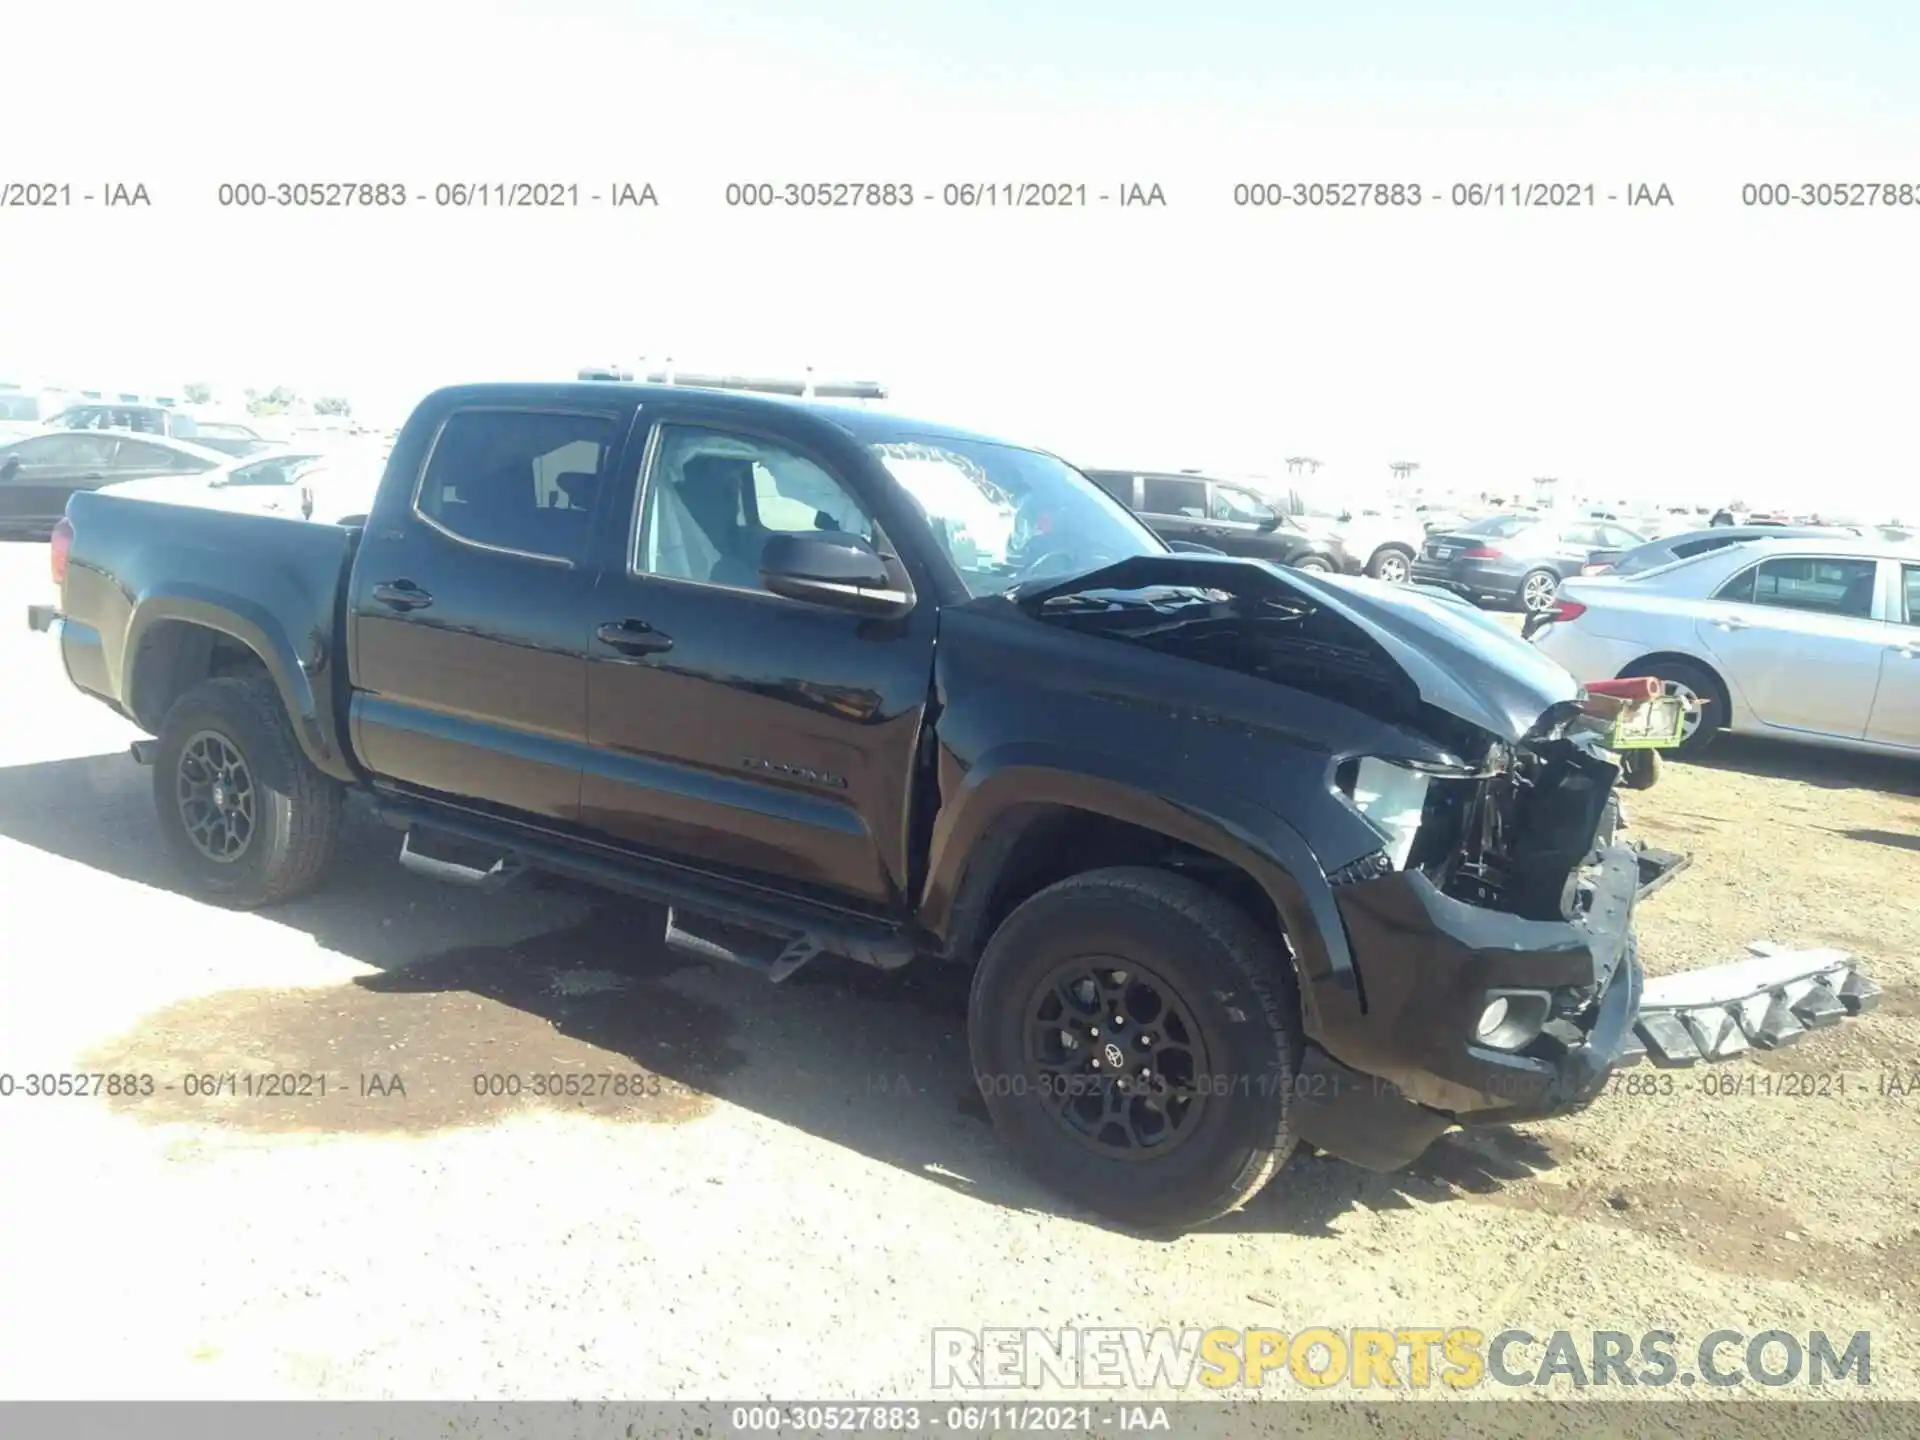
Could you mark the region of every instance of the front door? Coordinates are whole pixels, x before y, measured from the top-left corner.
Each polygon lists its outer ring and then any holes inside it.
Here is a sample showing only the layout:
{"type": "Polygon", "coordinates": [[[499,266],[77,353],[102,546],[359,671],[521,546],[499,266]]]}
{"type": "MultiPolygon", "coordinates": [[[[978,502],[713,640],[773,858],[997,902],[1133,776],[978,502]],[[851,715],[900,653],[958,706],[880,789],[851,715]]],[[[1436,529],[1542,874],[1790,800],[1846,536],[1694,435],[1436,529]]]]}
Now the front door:
{"type": "Polygon", "coordinates": [[[351,599],[354,745],[364,764],[379,778],[455,800],[563,822],[578,819],[581,755],[586,739],[586,651],[596,570],[587,560],[605,477],[612,473],[629,426],[631,402],[603,411],[477,405],[455,409],[396,447],[390,476],[411,463],[418,478],[412,486],[384,485],[355,561],[351,599]]]}
{"type": "Polygon", "coordinates": [[[582,823],[622,843],[736,876],[812,888],[824,899],[879,910],[899,901],[917,746],[930,678],[937,609],[926,598],[903,619],[879,620],[770,594],[762,585],[757,561],[769,534],[824,529],[858,533],[889,553],[848,457],[814,452],[776,434],[746,432],[690,399],[669,407],[651,437],[629,552],[601,575],[588,669],[589,754],[582,782],[582,823]]]}
{"type": "Polygon", "coordinates": [[[1778,556],[1758,563],[1723,586],[1696,627],[1700,641],[1759,722],[1777,728],[1850,739],[1863,738],[1880,678],[1882,654],[1890,627],[1874,617],[1879,562],[1861,557],[1778,556]]]}
{"type": "Polygon", "coordinates": [[[108,482],[120,437],[110,433],[48,435],[28,438],[8,448],[0,465],[0,525],[37,528],[50,526],[64,514],[68,498],[76,489],[91,489],[108,482]]]}

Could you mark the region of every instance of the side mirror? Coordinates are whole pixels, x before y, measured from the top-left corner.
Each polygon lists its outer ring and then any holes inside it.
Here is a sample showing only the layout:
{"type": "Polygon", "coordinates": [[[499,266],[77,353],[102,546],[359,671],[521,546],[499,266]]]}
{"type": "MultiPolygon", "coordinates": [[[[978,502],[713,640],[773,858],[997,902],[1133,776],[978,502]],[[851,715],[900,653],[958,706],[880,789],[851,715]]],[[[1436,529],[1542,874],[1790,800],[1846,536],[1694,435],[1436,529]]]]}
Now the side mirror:
{"type": "Polygon", "coordinates": [[[1258,529],[1261,533],[1269,533],[1280,528],[1283,522],[1281,515],[1276,512],[1270,512],[1259,522],[1258,529]]]}
{"type": "Polygon", "coordinates": [[[0,481],[11,481],[17,474],[21,467],[20,457],[16,454],[11,454],[6,457],[4,461],[0,461],[0,481]]]}
{"type": "Polygon", "coordinates": [[[760,565],[761,581],[772,594],[876,617],[897,617],[911,610],[915,601],[911,591],[898,588],[884,561],[869,543],[857,536],[841,532],[819,531],[808,533],[776,533],[765,542],[760,565]]]}

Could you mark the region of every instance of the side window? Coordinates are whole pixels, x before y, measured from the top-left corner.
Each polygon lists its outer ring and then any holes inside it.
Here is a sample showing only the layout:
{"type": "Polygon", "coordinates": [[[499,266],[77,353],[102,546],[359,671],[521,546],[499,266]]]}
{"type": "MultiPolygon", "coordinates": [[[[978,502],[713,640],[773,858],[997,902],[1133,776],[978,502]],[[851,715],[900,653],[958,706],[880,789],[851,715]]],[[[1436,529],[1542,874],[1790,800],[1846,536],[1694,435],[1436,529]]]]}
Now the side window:
{"type": "Polygon", "coordinates": [[[1265,524],[1277,518],[1275,510],[1268,504],[1250,492],[1224,485],[1215,485],[1213,492],[1212,518],[1221,521],[1253,525],[1265,524]]]}
{"type": "Polygon", "coordinates": [[[1904,622],[1909,625],[1920,625],[1920,565],[1909,565],[1903,566],[1903,614],[1904,622]]]}
{"type": "Polygon", "coordinates": [[[453,537],[486,547],[537,557],[574,561],[584,557],[593,503],[610,466],[618,425],[611,417],[554,411],[471,409],[452,413],[436,439],[414,503],[418,515],[453,537]]]}
{"type": "Polygon", "coordinates": [[[1110,472],[1089,472],[1088,477],[1104,492],[1129,509],[1133,508],[1134,477],[1130,474],[1122,474],[1110,472]]]}
{"type": "Polygon", "coordinates": [[[1560,531],[1559,537],[1560,543],[1568,547],[1591,549],[1609,548],[1605,539],[1603,527],[1592,524],[1578,524],[1565,527],[1560,531]]]}
{"type": "Polygon", "coordinates": [[[111,435],[58,435],[30,439],[19,444],[12,453],[19,455],[23,466],[40,465],[83,468],[88,467],[103,468],[111,464],[118,441],[111,435]]]}
{"type": "Polygon", "coordinates": [[[280,458],[241,466],[230,472],[227,482],[231,487],[260,487],[283,486],[291,483],[293,471],[299,463],[296,459],[280,458]]]}
{"type": "Polygon", "coordinates": [[[1871,559],[1836,559],[1816,557],[1782,557],[1763,561],[1755,573],[1753,599],[1754,604],[1853,618],[1871,618],[1878,563],[1871,559]]]}
{"type": "Polygon", "coordinates": [[[634,569],[640,573],[746,589],[760,589],[760,553],[772,533],[840,532],[875,541],[875,524],[845,487],[817,463],[775,442],[705,428],[664,426],[645,488],[644,505],[634,569]]]}
{"type": "Polygon", "coordinates": [[[1202,480],[1173,477],[1148,476],[1143,478],[1143,514],[1184,517],[1204,520],[1207,516],[1207,483],[1202,480]]]}
{"type": "Polygon", "coordinates": [[[177,472],[194,467],[193,458],[159,445],[149,444],[136,439],[129,438],[118,441],[113,460],[114,468],[122,470],[136,470],[144,472],[177,472]]]}
{"type": "Polygon", "coordinates": [[[1634,547],[1643,542],[1641,538],[1630,531],[1614,526],[1606,526],[1601,528],[1605,547],[1623,550],[1634,547]]]}

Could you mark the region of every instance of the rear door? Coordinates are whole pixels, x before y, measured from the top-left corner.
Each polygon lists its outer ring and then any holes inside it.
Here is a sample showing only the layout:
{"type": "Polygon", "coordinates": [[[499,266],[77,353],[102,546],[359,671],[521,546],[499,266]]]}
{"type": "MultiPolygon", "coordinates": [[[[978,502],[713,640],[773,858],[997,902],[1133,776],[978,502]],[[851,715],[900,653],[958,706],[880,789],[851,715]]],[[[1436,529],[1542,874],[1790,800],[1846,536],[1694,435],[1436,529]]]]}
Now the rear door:
{"type": "Polygon", "coordinates": [[[1209,487],[1205,479],[1183,476],[1148,475],[1140,477],[1141,497],[1139,515],[1166,541],[1179,540],[1225,548],[1220,542],[1220,532],[1209,520],[1209,487]]]}
{"type": "Polygon", "coordinates": [[[1877,742],[1920,750],[1920,562],[1883,562],[1896,574],[1893,607],[1881,656],[1880,678],[1866,738],[1877,742]]]}
{"type": "Polygon", "coordinates": [[[121,438],[109,432],[33,436],[12,445],[0,459],[0,523],[32,526],[51,525],[64,514],[68,497],[77,489],[93,489],[117,477],[113,472],[115,454],[121,438]]]}
{"type": "Polygon", "coordinates": [[[1889,627],[1875,616],[1879,561],[1867,556],[1772,556],[1749,567],[1728,581],[1705,606],[1697,627],[1699,641],[1760,722],[1776,728],[1850,739],[1863,739],[1874,704],[1889,627]]]}
{"type": "Polygon", "coordinates": [[[648,408],[654,423],[624,548],[609,558],[596,596],[588,669],[589,755],[582,784],[582,821],[621,843],[744,879],[812,889],[826,899],[878,912],[896,907],[905,878],[906,830],[939,613],[930,588],[900,567],[900,588],[917,589],[920,601],[905,618],[883,621],[771,594],[761,583],[757,558],[770,534],[828,529],[861,534],[885,554],[895,546],[874,521],[882,477],[852,441],[826,449],[768,417],[745,423],[732,411],[677,397],[648,408]]]}
{"type": "Polygon", "coordinates": [[[632,404],[611,399],[604,409],[474,404],[444,413],[428,440],[415,437],[395,462],[417,466],[411,485],[384,487],[353,566],[350,605],[354,745],[367,767],[384,780],[481,806],[568,823],[578,818],[581,753],[586,741],[586,661],[596,572],[586,560],[604,489],[629,428],[632,404]]]}

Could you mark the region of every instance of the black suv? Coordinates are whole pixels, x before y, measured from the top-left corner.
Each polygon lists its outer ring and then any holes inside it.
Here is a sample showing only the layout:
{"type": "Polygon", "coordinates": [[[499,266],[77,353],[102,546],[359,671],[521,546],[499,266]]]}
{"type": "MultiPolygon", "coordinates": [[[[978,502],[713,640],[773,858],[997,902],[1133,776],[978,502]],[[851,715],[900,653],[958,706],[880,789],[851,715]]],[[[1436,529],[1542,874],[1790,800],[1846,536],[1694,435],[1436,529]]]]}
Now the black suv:
{"type": "Polygon", "coordinates": [[[1309,571],[1354,573],[1358,568],[1325,538],[1314,535],[1250,486],[1191,473],[1141,472],[1090,470],[1084,472],[1095,484],[1140,516],[1160,537],[1179,548],[1201,548],[1235,556],[1266,560],[1309,571]]]}

